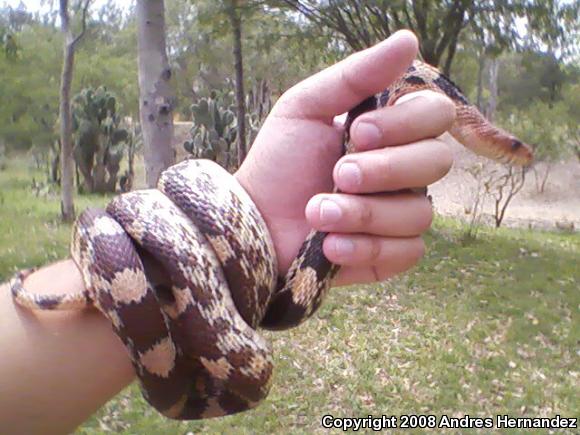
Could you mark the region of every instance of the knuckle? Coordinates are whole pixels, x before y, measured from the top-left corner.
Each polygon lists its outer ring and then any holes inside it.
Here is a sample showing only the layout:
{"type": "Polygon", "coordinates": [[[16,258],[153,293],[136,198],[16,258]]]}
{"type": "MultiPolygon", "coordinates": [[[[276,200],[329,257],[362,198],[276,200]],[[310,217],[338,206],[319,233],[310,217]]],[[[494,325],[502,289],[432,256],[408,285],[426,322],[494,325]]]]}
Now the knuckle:
{"type": "Polygon", "coordinates": [[[339,72],[340,80],[348,90],[352,93],[357,96],[365,95],[367,92],[361,84],[361,80],[355,75],[353,70],[350,66],[354,64],[353,60],[356,60],[355,54],[347,59],[346,67],[340,68],[339,72]]]}
{"type": "Polygon", "coordinates": [[[385,187],[390,185],[396,170],[396,162],[394,161],[396,158],[395,153],[398,151],[395,149],[385,148],[381,154],[382,159],[376,159],[376,170],[380,176],[380,180],[385,187]]]}
{"type": "Polygon", "coordinates": [[[294,118],[303,116],[302,112],[302,108],[312,103],[312,97],[305,91],[303,83],[298,83],[285,91],[278,99],[274,105],[270,113],[275,116],[283,117],[290,116],[294,118]]]}
{"type": "Polygon", "coordinates": [[[374,221],[374,216],[373,207],[365,201],[358,201],[356,208],[357,208],[356,215],[357,215],[356,220],[358,221],[355,223],[363,229],[365,229],[372,225],[374,221]]]}
{"type": "Polygon", "coordinates": [[[382,244],[380,239],[375,237],[370,237],[368,243],[368,253],[369,259],[371,264],[377,264],[381,262],[382,252],[382,244]]]}

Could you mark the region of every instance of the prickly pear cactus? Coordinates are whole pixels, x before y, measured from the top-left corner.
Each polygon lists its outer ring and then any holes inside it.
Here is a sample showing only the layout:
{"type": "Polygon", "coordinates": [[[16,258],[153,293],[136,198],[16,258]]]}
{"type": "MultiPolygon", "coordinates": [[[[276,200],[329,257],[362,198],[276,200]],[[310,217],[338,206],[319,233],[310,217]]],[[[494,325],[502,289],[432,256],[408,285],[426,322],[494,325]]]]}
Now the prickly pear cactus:
{"type": "Polygon", "coordinates": [[[78,187],[88,192],[115,192],[118,174],[126,145],[130,141],[129,132],[125,129],[120,127],[120,117],[117,113],[118,108],[116,97],[103,86],[96,89],[85,88],[73,98],[73,127],[75,131],[76,146],[74,152],[74,158],[83,177],[83,185],[78,187]]]}
{"type": "MultiPolygon", "coordinates": [[[[237,161],[237,119],[232,92],[221,94],[213,90],[208,98],[202,98],[196,103],[191,106],[194,125],[191,130],[191,139],[184,143],[184,149],[195,158],[206,158],[217,162],[229,170],[235,170],[237,161]]],[[[262,81],[253,86],[246,97],[246,115],[245,119],[247,135],[246,143],[252,144],[263,122],[272,108],[271,92],[266,81],[262,81]]]]}
{"type": "Polygon", "coordinates": [[[237,121],[233,111],[226,106],[222,98],[218,97],[217,93],[213,92],[208,98],[201,98],[197,103],[192,105],[191,109],[194,120],[194,125],[191,130],[191,140],[185,142],[184,147],[194,158],[206,158],[214,161],[229,169],[232,162],[236,162],[236,153],[237,121]]]}

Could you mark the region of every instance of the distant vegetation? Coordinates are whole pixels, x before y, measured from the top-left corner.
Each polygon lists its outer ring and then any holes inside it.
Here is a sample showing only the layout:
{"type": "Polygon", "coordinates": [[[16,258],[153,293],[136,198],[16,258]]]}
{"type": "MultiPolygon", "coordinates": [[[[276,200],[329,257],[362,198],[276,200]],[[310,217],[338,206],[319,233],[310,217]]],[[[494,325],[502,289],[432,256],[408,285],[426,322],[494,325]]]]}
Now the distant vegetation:
{"type": "MultiPolygon", "coordinates": [[[[458,34],[450,71],[453,79],[459,83],[473,102],[478,102],[486,112],[492,95],[491,70],[494,62],[499,62],[495,118],[502,124],[517,131],[524,139],[537,146],[539,158],[552,160],[574,153],[579,140],[578,123],[580,116],[580,75],[577,24],[567,18],[569,11],[555,1],[561,18],[555,24],[546,19],[542,29],[537,29],[537,35],[550,31],[553,36],[546,44],[533,32],[527,39],[505,29],[496,29],[488,23],[473,21],[458,34]],[[490,32],[494,30],[501,31],[498,38],[490,32]],[[551,32],[559,26],[561,35],[551,32]]],[[[62,36],[56,25],[55,14],[40,15],[4,7],[0,11],[0,37],[3,47],[0,57],[0,95],[4,96],[0,114],[0,142],[8,152],[36,148],[47,155],[58,137],[58,95],[62,56],[62,36]]],[[[347,37],[332,26],[332,22],[302,18],[289,5],[302,2],[274,2],[278,7],[267,8],[251,1],[240,13],[243,20],[243,42],[246,89],[251,89],[266,81],[273,100],[292,84],[352,52],[351,44],[339,43],[347,37]]],[[[177,102],[176,112],[183,119],[192,119],[191,107],[214,92],[224,96],[233,91],[233,71],[231,57],[231,34],[222,10],[209,0],[194,2],[166,2],[167,36],[177,102]]],[[[90,15],[87,33],[77,49],[73,96],[84,88],[104,86],[116,96],[120,111],[138,121],[138,101],[136,29],[134,11],[120,9],[112,2],[90,15]]],[[[428,33],[419,36],[429,43],[435,20],[446,16],[442,1],[429,1],[437,6],[426,15],[428,33]]],[[[529,10],[535,26],[540,26],[546,7],[529,10]]],[[[410,15],[411,22],[402,21],[400,27],[415,27],[417,17],[410,15]]],[[[358,1],[340,2],[346,14],[358,1]]],[[[361,35],[361,47],[377,38],[366,40],[361,35]]],[[[512,3],[504,0],[504,8],[512,3]]]]}

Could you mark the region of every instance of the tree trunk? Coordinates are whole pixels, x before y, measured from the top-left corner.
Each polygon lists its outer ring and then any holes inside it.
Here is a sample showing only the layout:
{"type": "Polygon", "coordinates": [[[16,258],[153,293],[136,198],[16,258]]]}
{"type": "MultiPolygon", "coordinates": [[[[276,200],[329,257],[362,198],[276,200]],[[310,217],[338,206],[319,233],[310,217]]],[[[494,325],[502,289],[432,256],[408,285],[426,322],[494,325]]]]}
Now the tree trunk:
{"type": "Polygon", "coordinates": [[[421,40],[421,45],[420,52],[422,57],[424,61],[430,65],[434,66],[438,68],[441,60],[441,56],[437,54],[434,46],[434,42],[430,40],[421,40]]]}
{"type": "Polygon", "coordinates": [[[486,112],[486,116],[488,120],[492,121],[497,107],[498,93],[498,83],[499,63],[499,59],[495,56],[490,63],[490,84],[489,82],[490,95],[488,103],[486,112]]]}
{"type": "Polygon", "coordinates": [[[443,68],[443,72],[447,77],[451,77],[451,69],[452,65],[456,52],[456,44],[449,46],[448,51],[447,57],[443,68]]]}
{"type": "Polygon", "coordinates": [[[59,172],[60,160],[60,152],[61,147],[60,144],[60,140],[51,143],[51,153],[49,157],[50,161],[50,182],[60,184],[59,172]]]}
{"type": "Polygon", "coordinates": [[[545,193],[545,189],[551,172],[553,168],[553,163],[548,160],[545,164],[545,169],[542,173],[541,169],[537,165],[533,170],[535,177],[536,191],[541,194],[545,193]]]}
{"type": "Polygon", "coordinates": [[[237,0],[231,0],[228,10],[233,37],[233,50],[235,73],[235,80],[237,111],[237,144],[238,168],[242,164],[246,156],[247,151],[246,142],[246,133],[245,116],[246,112],[245,101],[243,63],[241,33],[241,19],[239,15],[237,0]]]}
{"type": "Polygon", "coordinates": [[[107,191],[107,182],[106,177],[107,177],[105,156],[106,150],[106,146],[103,142],[107,140],[102,134],[97,134],[97,144],[96,151],[94,156],[95,162],[92,173],[93,183],[93,192],[99,193],[103,193],[107,191]]]}
{"type": "Polygon", "coordinates": [[[478,63],[477,87],[477,99],[476,104],[478,108],[482,113],[484,112],[483,103],[483,74],[485,66],[485,49],[482,50],[479,56],[478,63]]]}
{"type": "Polygon", "coordinates": [[[74,176],[74,167],[72,151],[72,123],[70,101],[70,96],[74,64],[74,40],[69,21],[68,8],[68,0],[60,0],[60,7],[61,27],[64,37],[64,50],[63,67],[61,76],[60,99],[60,125],[61,147],[61,217],[64,222],[71,222],[75,219],[75,214],[73,198],[74,176]]]}
{"type": "Polygon", "coordinates": [[[136,10],[138,34],[138,53],[140,100],[140,117],[143,137],[146,178],[147,187],[155,187],[161,172],[174,163],[175,155],[172,147],[173,133],[173,121],[172,117],[174,102],[170,81],[172,74],[168,61],[166,50],[164,10],[164,0],[138,0],[136,10]]]}

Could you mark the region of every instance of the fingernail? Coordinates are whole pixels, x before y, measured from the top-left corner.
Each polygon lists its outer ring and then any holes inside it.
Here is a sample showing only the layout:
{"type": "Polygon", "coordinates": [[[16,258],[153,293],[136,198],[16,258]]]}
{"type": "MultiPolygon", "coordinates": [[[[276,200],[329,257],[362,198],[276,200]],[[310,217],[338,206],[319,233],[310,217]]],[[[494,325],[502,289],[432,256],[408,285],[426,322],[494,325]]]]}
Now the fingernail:
{"type": "Polygon", "coordinates": [[[356,139],[358,147],[369,148],[377,148],[380,144],[381,134],[379,129],[375,124],[368,122],[361,121],[356,125],[355,134],[356,139]]]}
{"type": "Polygon", "coordinates": [[[320,205],[320,219],[322,224],[330,224],[338,222],[342,216],[342,211],[340,207],[333,201],[324,198],[320,205]]]}
{"type": "Polygon", "coordinates": [[[355,245],[353,241],[348,239],[340,238],[336,238],[334,241],[334,248],[335,252],[338,257],[347,257],[353,254],[355,250],[355,245]]]}
{"type": "Polygon", "coordinates": [[[340,183],[343,188],[357,188],[361,184],[362,180],[362,175],[360,169],[357,164],[351,162],[347,162],[340,165],[338,173],[338,178],[340,179],[340,183]]]}

